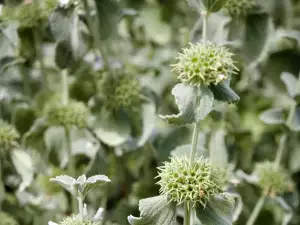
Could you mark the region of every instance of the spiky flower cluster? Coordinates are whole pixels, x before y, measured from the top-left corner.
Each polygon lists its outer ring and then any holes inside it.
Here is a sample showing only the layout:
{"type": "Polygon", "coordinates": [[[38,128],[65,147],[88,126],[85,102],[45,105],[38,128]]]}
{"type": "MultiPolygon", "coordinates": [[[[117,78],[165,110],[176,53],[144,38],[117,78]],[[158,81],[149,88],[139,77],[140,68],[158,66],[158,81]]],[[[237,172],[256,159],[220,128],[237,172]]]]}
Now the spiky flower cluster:
{"type": "Polygon", "coordinates": [[[69,101],[68,105],[56,104],[51,105],[46,108],[46,116],[50,124],[58,126],[76,126],[80,128],[83,128],[87,126],[87,122],[89,114],[89,110],[88,109],[83,103],[74,101],[69,101]]]}
{"type": "Polygon", "coordinates": [[[0,212],[0,225],[19,225],[19,223],[14,219],[6,213],[4,212],[0,212]]]}
{"type": "Polygon", "coordinates": [[[0,154],[2,154],[12,149],[17,144],[17,140],[20,136],[15,127],[2,120],[0,120],[0,154]]]}
{"type": "Polygon", "coordinates": [[[201,157],[196,159],[194,164],[190,169],[189,164],[187,157],[172,157],[170,162],[165,162],[164,166],[157,168],[159,169],[159,173],[157,177],[161,179],[156,183],[161,186],[160,193],[168,195],[170,201],[176,202],[178,205],[184,202],[192,203],[193,208],[196,204],[200,204],[205,207],[214,195],[221,193],[224,185],[225,181],[223,177],[223,171],[211,165],[209,161],[201,157]]]}
{"type": "Polygon", "coordinates": [[[224,8],[225,10],[230,16],[235,17],[241,17],[245,16],[254,9],[256,5],[257,5],[256,0],[230,0],[225,4],[224,8]]]}
{"type": "Polygon", "coordinates": [[[129,109],[140,105],[140,91],[141,89],[140,84],[136,77],[130,74],[122,74],[115,77],[110,76],[106,76],[102,81],[99,88],[101,93],[100,92],[100,96],[103,100],[105,105],[109,108],[114,110],[122,108],[129,109]]]}
{"type": "Polygon", "coordinates": [[[289,187],[292,183],[290,178],[287,172],[281,167],[276,167],[275,163],[267,161],[261,163],[257,163],[255,167],[254,174],[258,176],[259,181],[258,182],[259,186],[264,190],[265,194],[271,195],[274,196],[278,194],[281,194],[289,189],[289,187]]]}
{"type": "Polygon", "coordinates": [[[20,27],[23,28],[27,28],[34,27],[38,26],[41,22],[45,21],[49,18],[48,17],[57,4],[57,0],[46,0],[48,1],[37,3],[21,4],[21,5],[14,7],[3,7],[1,15],[1,19],[4,20],[10,21],[14,21],[18,22],[20,27]]]}
{"type": "Polygon", "coordinates": [[[194,86],[208,85],[213,84],[217,84],[221,81],[226,80],[231,73],[236,73],[237,69],[232,58],[233,54],[227,48],[219,46],[207,41],[208,42],[200,42],[196,44],[190,43],[190,47],[183,49],[183,53],[180,53],[177,58],[178,62],[172,66],[174,71],[178,74],[178,79],[182,82],[194,86]]]}
{"type": "Polygon", "coordinates": [[[82,219],[78,216],[73,216],[71,217],[67,217],[57,225],[100,225],[100,223],[98,222],[94,222],[87,219],[82,219]]]}

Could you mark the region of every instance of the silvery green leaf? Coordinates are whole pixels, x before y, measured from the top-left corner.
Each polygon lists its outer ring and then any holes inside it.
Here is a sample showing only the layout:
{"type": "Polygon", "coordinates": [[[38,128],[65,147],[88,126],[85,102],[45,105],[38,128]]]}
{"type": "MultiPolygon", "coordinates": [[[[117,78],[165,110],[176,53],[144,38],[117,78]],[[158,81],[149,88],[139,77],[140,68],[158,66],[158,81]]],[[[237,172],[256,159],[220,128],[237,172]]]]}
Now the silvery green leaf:
{"type": "Polygon", "coordinates": [[[11,155],[13,164],[16,169],[18,173],[21,177],[22,179],[22,183],[20,184],[19,191],[22,191],[31,184],[33,180],[34,170],[33,162],[31,157],[28,153],[23,150],[19,150],[15,149],[17,150],[12,151],[11,155]]]}
{"type": "Polygon", "coordinates": [[[297,107],[292,115],[291,120],[287,122],[289,127],[292,131],[300,131],[300,107],[297,107]]]}
{"type": "Polygon", "coordinates": [[[285,210],[285,214],[282,221],[282,225],[288,225],[290,222],[293,216],[293,210],[287,203],[284,199],[283,197],[277,197],[276,196],[275,201],[280,204],[281,207],[285,210]]]}
{"type": "Polygon", "coordinates": [[[240,98],[235,92],[235,91],[230,88],[230,81],[228,80],[226,80],[221,82],[216,85],[213,84],[209,86],[210,90],[212,91],[214,95],[214,99],[219,101],[231,103],[237,103],[240,99],[240,98]]]}
{"type": "Polygon", "coordinates": [[[50,222],[49,220],[48,225],[58,225],[58,224],[51,221],[50,222]]]}
{"type": "Polygon", "coordinates": [[[236,198],[236,204],[233,215],[233,222],[236,222],[239,218],[240,214],[241,215],[243,208],[243,201],[241,195],[238,193],[228,193],[229,196],[232,196],[235,200],[236,198]]]}
{"type": "Polygon", "coordinates": [[[294,97],[298,94],[300,90],[297,90],[297,84],[298,82],[296,77],[292,74],[287,72],[283,72],[280,77],[281,79],[284,83],[290,96],[293,97],[294,97]]]}
{"type": "Polygon", "coordinates": [[[279,108],[273,108],[271,109],[266,110],[262,113],[261,113],[259,117],[264,123],[269,124],[280,124],[284,123],[283,115],[284,111],[283,109],[279,108]]]}
{"type": "Polygon", "coordinates": [[[195,110],[197,102],[196,103],[197,97],[197,93],[198,91],[196,87],[193,87],[189,85],[180,83],[175,86],[172,90],[172,94],[175,98],[175,100],[179,110],[179,113],[176,115],[172,115],[160,116],[162,119],[167,120],[170,124],[179,125],[183,125],[187,124],[192,123],[195,121],[195,110]]]}
{"type": "Polygon", "coordinates": [[[195,122],[198,122],[202,120],[212,111],[213,107],[214,100],[214,96],[211,90],[207,87],[201,87],[201,92],[199,104],[197,107],[195,115],[195,122]]]}
{"type": "Polygon", "coordinates": [[[156,117],[156,108],[154,103],[152,102],[148,102],[142,105],[143,129],[142,134],[137,143],[137,146],[140,147],[144,145],[151,135],[155,127],[157,115],[156,117]]]}
{"type": "Polygon", "coordinates": [[[97,186],[102,185],[104,183],[110,182],[110,180],[107,176],[103,175],[94,175],[96,176],[89,177],[82,186],[79,187],[79,190],[82,196],[85,197],[89,191],[97,186]]]}
{"type": "Polygon", "coordinates": [[[209,148],[210,160],[213,164],[218,166],[222,168],[226,168],[228,165],[228,154],[227,147],[225,143],[225,139],[226,131],[223,129],[219,129],[212,133],[212,135],[209,142],[209,148]]]}
{"type": "Polygon", "coordinates": [[[227,2],[229,0],[202,0],[203,4],[205,7],[207,11],[207,12],[211,13],[212,12],[216,12],[220,10],[227,2]]]}
{"type": "Polygon", "coordinates": [[[73,178],[69,176],[65,175],[61,175],[54,178],[51,178],[50,181],[60,185],[65,189],[71,193],[72,195],[76,194],[75,190],[76,180],[73,178]]]}
{"type": "Polygon", "coordinates": [[[216,195],[212,200],[210,200],[205,209],[202,205],[197,206],[196,210],[196,214],[201,223],[207,225],[232,225],[233,223],[233,217],[235,201],[234,200],[231,196],[225,193],[221,193],[223,194],[216,195]]]}
{"type": "Polygon", "coordinates": [[[257,176],[254,174],[252,174],[250,175],[241,170],[237,170],[236,174],[237,176],[238,177],[245,180],[249,183],[253,184],[257,184],[259,180],[257,176]]]}
{"type": "Polygon", "coordinates": [[[159,196],[143,199],[139,201],[139,209],[141,214],[140,217],[128,216],[128,220],[131,225],[177,225],[176,218],[176,204],[172,203],[168,203],[168,201],[167,196],[162,195],[164,196],[159,196]]]}
{"type": "Polygon", "coordinates": [[[84,174],[80,176],[77,178],[77,179],[76,183],[81,186],[85,184],[83,183],[85,183],[87,179],[86,180],[86,175],[84,174]]]}
{"type": "Polygon", "coordinates": [[[113,115],[109,112],[108,111],[102,110],[100,114],[96,119],[95,117],[94,129],[95,133],[100,140],[107,145],[115,147],[125,143],[129,138],[130,137],[131,129],[130,125],[127,121],[122,118],[118,118],[118,117],[113,115]]]}
{"type": "Polygon", "coordinates": [[[105,208],[99,208],[93,218],[93,221],[99,221],[103,219],[104,209],[105,208]]]}

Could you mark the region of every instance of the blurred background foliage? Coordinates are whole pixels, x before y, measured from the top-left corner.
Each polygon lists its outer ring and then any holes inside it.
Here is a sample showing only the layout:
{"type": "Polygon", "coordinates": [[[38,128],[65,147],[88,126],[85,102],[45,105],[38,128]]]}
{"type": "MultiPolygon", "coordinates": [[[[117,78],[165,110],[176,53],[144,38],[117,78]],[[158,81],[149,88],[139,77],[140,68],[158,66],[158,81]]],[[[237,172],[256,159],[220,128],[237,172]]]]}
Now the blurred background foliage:
{"type": "MultiPolygon", "coordinates": [[[[55,221],[71,213],[70,196],[56,185],[49,182],[49,178],[68,173],[66,167],[70,159],[67,154],[68,142],[60,123],[52,123],[50,107],[59,103],[62,95],[61,80],[63,72],[68,71],[68,93],[75,105],[67,105],[68,117],[53,118],[74,123],[70,133],[72,156],[76,166],[76,177],[84,173],[88,176],[105,173],[113,182],[101,190],[95,189],[86,199],[92,211],[99,207],[106,207],[105,224],[125,225],[129,214],[138,215],[138,200],[158,194],[158,187],[155,183],[157,174],[156,168],[172,154],[176,154],[176,146],[190,143],[191,126],[175,127],[167,124],[159,118],[158,114],[169,114],[178,112],[171,89],[178,82],[169,65],[175,62],[176,54],[191,41],[196,42],[201,38],[201,17],[182,0],[108,0],[72,1],[68,7],[60,7],[57,0],[30,1],[6,0],[2,9],[0,27],[0,105],[1,119],[14,126],[20,135],[15,146],[8,151],[1,151],[1,171],[0,202],[1,206],[0,225],[15,224],[46,224],[50,220],[55,221]],[[82,107],[88,108],[89,116],[85,116],[87,126],[82,126],[81,111],[82,107]]],[[[216,161],[231,169],[234,176],[238,178],[237,171],[252,172],[256,163],[274,159],[281,134],[286,132],[287,138],[282,165],[290,174],[295,184],[292,191],[283,196],[294,213],[291,224],[300,224],[300,213],[298,194],[300,187],[300,120],[299,95],[300,91],[298,75],[300,67],[300,0],[261,0],[257,9],[236,19],[223,10],[210,16],[208,23],[208,40],[231,48],[241,72],[232,78],[231,85],[241,98],[238,105],[217,104],[214,110],[201,125],[200,143],[204,148],[216,153],[216,161]],[[290,106],[295,111],[289,123],[285,123],[290,106]]],[[[244,225],[260,195],[260,188],[241,180],[232,187],[243,197],[243,210],[236,224],[244,225]]],[[[271,201],[264,208],[257,221],[256,225],[271,224],[283,224],[282,220],[287,212],[271,201]]]]}

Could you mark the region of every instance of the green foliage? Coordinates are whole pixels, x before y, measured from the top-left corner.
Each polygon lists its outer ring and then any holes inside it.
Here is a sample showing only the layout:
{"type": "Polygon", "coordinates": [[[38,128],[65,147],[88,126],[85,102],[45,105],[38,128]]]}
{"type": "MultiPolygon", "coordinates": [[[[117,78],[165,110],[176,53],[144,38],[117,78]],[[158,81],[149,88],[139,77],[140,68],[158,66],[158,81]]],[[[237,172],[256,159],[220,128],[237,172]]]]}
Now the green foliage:
{"type": "Polygon", "coordinates": [[[224,6],[224,8],[229,15],[233,17],[238,17],[245,16],[251,12],[257,5],[256,0],[228,0],[224,6]]]}
{"type": "Polygon", "coordinates": [[[18,225],[19,223],[12,217],[8,214],[4,212],[0,212],[0,224],[3,225],[18,225]]]}
{"type": "Polygon", "coordinates": [[[63,220],[58,224],[61,225],[99,225],[101,224],[97,222],[93,222],[89,220],[84,220],[79,218],[79,216],[71,216],[73,217],[68,217],[63,220]]]}
{"type": "Polygon", "coordinates": [[[7,151],[11,150],[15,147],[17,146],[17,140],[18,140],[20,136],[15,127],[2,120],[0,122],[0,150],[1,154],[5,154],[7,151]]]}

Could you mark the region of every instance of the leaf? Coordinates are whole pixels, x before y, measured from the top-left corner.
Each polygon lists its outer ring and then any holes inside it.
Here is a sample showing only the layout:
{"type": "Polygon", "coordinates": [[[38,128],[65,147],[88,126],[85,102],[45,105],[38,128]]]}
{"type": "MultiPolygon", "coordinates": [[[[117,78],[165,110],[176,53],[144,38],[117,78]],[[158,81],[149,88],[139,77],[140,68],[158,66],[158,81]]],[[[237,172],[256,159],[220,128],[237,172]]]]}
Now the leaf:
{"type": "Polygon", "coordinates": [[[175,115],[170,115],[162,116],[160,115],[161,118],[168,121],[170,124],[179,125],[183,125],[191,123],[193,123],[195,118],[195,113],[194,113],[196,106],[197,93],[197,89],[196,87],[188,86],[190,85],[180,83],[175,86],[172,90],[172,94],[175,98],[176,103],[178,106],[179,110],[179,114],[175,115]]]}
{"type": "Polygon", "coordinates": [[[229,0],[202,0],[203,4],[205,7],[207,11],[207,12],[211,13],[212,12],[216,12],[220,10],[227,2],[229,0]]]}
{"type": "Polygon", "coordinates": [[[141,213],[141,217],[137,217],[129,216],[128,219],[129,223],[132,225],[175,225],[177,224],[176,219],[176,205],[173,203],[168,203],[168,201],[167,196],[158,196],[154,197],[143,199],[139,201],[139,209],[141,213]]]}
{"type": "Polygon", "coordinates": [[[33,179],[34,172],[33,163],[31,156],[26,152],[22,150],[14,150],[11,155],[13,164],[16,169],[16,170],[21,177],[22,179],[22,183],[20,184],[19,191],[23,191],[26,188],[32,183],[33,179]]]}
{"type": "Polygon", "coordinates": [[[77,182],[75,179],[69,176],[65,175],[61,175],[54,178],[51,178],[50,181],[60,185],[66,190],[70,192],[72,195],[76,194],[75,190],[75,186],[77,182]]]}
{"type": "Polygon", "coordinates": [[[83,197],[85,197],[90,190],[98,186],[111,181],[107,176],[103,175],[94,175],[96,176],[89,177],[80,188],[80,191],[83,197]]]}
{"type": "Polygon", "coordinates": [[[214,96],[212,92],[211,92],[209,88],[205,87],[201,87],[201,92],[200,101],[199,105],[196,110],[195,121],[198,122],[202,120],[211,112],[213,108],[214,96]]]}
{"type": "Polygon", "coordinates": [[[226,131],[222,129],[219,129],[213,133],[210,139],[209,146],[210,161],[215,165],[219,166],[221,168],[226,168],[228,165],[228,153],[227,148],[225,143],[225,139],[226,131]]]}
{"type": "Polygon", "coordinates": [[[143,127],[142,134],[137,143],[137,146],[140,147],[144,145],[147,141],[151,135],[155,127],[156,123],[156,109],[155,104],[151,101],[152,102],[148,102],[142,105],[142,109],[143,127]]]}
{"type": "Polygon", "coordinates": [[[121,17],[121,12],[116,1],[114,0],[94,0],[95,2],[96,7],[97,11],[97,20],[99,31],[100,38],[103,40],[106,40],[116,31],[118,22],[121,17]]]}
{"type": "Polygon", "coordinates": [[[260,114],[259,118],[265,123],[268,124],[280,124],[284,123],[283,115],[284,111],[283,109],[279,108],[271,108],[273,109],[269,109],[260,114]]]}
{"type": "Polygon", "coordinates": [[[235,91],[230,88],[230,80],[226,80],[221,82],[216,85],[213,84],[209,86],[210,90],[213,92],[215,100],[231,103],[237,103],[240,99],[240,98],[235,92],[235,91]]]}
{"type": "Polygon", "coordinates": [[[292,207],[287,204],[287,202],[282,198],[284,197],[276,197],[275,200],[285,211],[285,214],[282,221],[282,225],[288,225],[290,222],[292,218],[294,213],[293,214],[293,210],[292,207]]]}
{"type": "Polygon", "coordinates": [[[233,221],[234,204],[234,200],[232,197],[225,193],[216,196],[210,201],[206,207],[207,208],[203,208],[203,206],[199,205],[196,209],[196,214],[201,223],[207,225],[231,225],[233,224],[232,219],[233,221]]]}
{"type": "Polygon", "coordinates": [[[294,97],[298,94],[297,85],[298,82],[296,78],[293,74],[287,72],[283,72],[280,77],[280,78],[284,83],[290,96],[293,97],[294,97]]]}
{"type": "Polygon", "coordinates": [[[114,115],[109,112],[102,110],[100,114],[96,119],[95,123],[94,124],[94,129],[95,133],[99,139],[107,145],[115,147],[120,145],[124,143],[128,140],[130,136],[131,130],[129,123],[125,120],[117,115],[114,115]]]}

